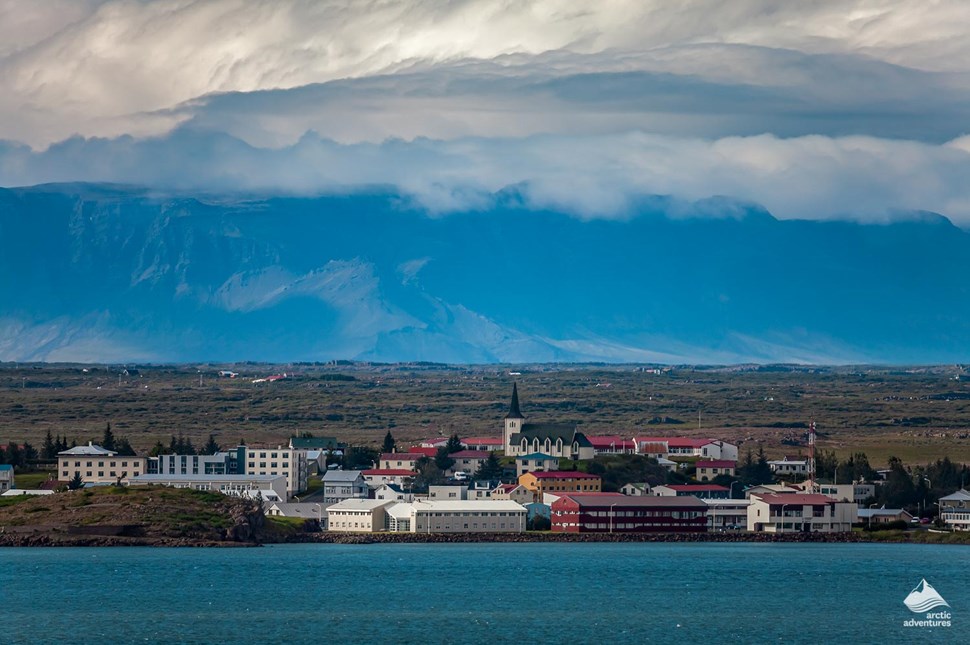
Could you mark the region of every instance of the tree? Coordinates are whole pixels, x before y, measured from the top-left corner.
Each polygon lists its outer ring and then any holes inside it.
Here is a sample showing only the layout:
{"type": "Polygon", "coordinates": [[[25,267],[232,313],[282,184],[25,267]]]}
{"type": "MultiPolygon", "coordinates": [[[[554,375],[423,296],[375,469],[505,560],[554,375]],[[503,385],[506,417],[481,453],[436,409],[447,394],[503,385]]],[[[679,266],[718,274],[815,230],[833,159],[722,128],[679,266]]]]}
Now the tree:
{"type": "Polygon", "coordinates": [[[354,470],[371,468],[378,459],[379,455],[375,449],[366,447],[357,446],[346,449],[343,456],[342,465],[345,470],[354,470]]]}
{"type": "Polygon", "coordinates": [[[28,442],[24,442],[22,449],[22,460],[25,467],[28,462],[33,462],[37,461],[38,457],[38,453],[36,449],[28,442]]]}
{"type": "Polygon", "coordinates": [[[67,485],[69,490],[77,490],[83,487],[83,481],[81,477],[80,472],[75,472],[74,476],[69,481],[67,485]]]}
{"type": "Polygon", "coordinates": [[[43,459],[48,460],[56,459],[58,451],[57,446],[52,437],[50,430],[48,429],[41,452],[43,459]]]}
{"type": "Polygon", "coordinates": [[[479,480],[492,480],[500,478],[503,474],[504,470],[495,452],[493,451],[489,453],[488,458],[481,463],[474,475],[474,479],[479,480]]]}
{"type": "Polygon", "coordinates": [[[156,441],[156,443],[149,452],[149,456],[156,457],[164,453],[165,451],[165,445],[160,441],[156,441]]]}
{"type": "Polygon", "coordinates": [[[391,453],[395,451],[396,443],[389,429],[384,438],[382,446],[382,453],[391,453]]]}
{"type": "Polygon", "coordinates": [[[759,446],[757,458],[756,460],[749,449],[743,462],[740,468],[737,469],[737,476],[745,485],[752,486],[766,484],[773,482],[775,478],[764,452],[763,446],[759,446]]]}
{"type": "Polygon", "coordinates": [[[434,459],[434,463],[438,470],[445,472],[454,466],[456,460],[451,457],[446,445],[439,448],[434,459]]]}
{"type": "Polygon", "coordinates": [[[206,443],[200,450],[200,454],[205,455],[213,455],[220,451],[221,449],[220,445],[215,441],[213,434],[210,434],[206,443]]]}
{"type": "Polygon", "coordinates": [[[413,485],[415,489],[421,490],[425,490],[432,485],[439,485],[444,483],[446,478],[443,470],[438,467],[436,460],[426,457],[421,457],[415,464],[415,474],[413,478],[413,485]]]}
{"type": "Polygon", "coordinates": [[[906,469],[900,459],[894,456],[889,458],[889,472],[883,485],[878,488],[877,497],[879,502],[890,508],[903,508],[917,504],[920,499],[911,475],[906,469]]]}
{"type": "Polygon", "coordinates": [[[116,441],[115,450],[120,456],[135,456],[136,453],[131,445],[128,436],[122,436],[116,441]]]}
{"type": "Polygon", "coordinates": [[[462,451],[464,448],[457,434],[453,434],[448,440],[444,447],[448,455],[457,452],[462,451]]]}
{"type": "Polygon", "coordinates": [[[107,450],[115,451],[115,439],[113,434],[111,430],[110,421],[106,426],[100,445],[107,450]]]}

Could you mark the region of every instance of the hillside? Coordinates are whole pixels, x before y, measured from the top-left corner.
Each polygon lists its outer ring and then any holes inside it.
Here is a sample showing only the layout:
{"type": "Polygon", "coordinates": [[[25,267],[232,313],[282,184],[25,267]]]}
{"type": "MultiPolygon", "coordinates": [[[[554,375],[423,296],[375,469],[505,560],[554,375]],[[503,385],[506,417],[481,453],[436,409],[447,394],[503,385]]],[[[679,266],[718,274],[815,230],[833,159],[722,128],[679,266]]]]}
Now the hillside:
{"type": "Polygon", "coordinates": [[[0,546],[146,545],[167,546],[208,546],[254,544],[274,538],[276,527],[266,525],[262,514],[252,502],[219,494],[192,490],[156,487],[100,487],[29,498],[7,497],[0,500],[0,546]]]}
{"type": "Polygon", "coordinates": [[[970,285],[962,278],[970,253],[970,236],[938,215],[922,214],[891,224],[777,220],[758,206],[719,199],[684,206],[662,197],[644,198],[629,218],[583,220],[560,213],[525,209],[514,192],[500,194],[480,212],[429,214],[397,194],[270,198],[160,194],[127,186],[51,185],[0,191],[0,361],[324,361],[334,359],[468,363],[559,362],[768,363],[933,363],[963,361],[970,342],[970,285]]]}

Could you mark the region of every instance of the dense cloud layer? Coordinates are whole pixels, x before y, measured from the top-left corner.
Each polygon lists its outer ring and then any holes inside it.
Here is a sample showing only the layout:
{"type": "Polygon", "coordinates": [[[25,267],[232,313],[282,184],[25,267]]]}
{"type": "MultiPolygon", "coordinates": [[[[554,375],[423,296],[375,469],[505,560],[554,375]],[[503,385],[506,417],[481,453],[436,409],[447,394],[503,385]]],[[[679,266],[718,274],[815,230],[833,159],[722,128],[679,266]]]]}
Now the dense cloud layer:
{"type": "Polygon", "coordinates": [[[672,2],[578,2],[574,0],[418,2],[207,0],[44,2],[0,0],[0,138],[15,142],[0,146],[0,185],[79,180],[134,182],[177,188],[315,192],[363,184],[397,184],[439,210],[487,204],[487,193],[523,183],[535,204],[561,207],[585,215],[623,215],[633,197],[647,192],[693,199],[722,194],[765,204],[777,217],[882,217],[910,209],[935,210],[970,225],[970,155],[964,136],[970,97],[970,41],[963,37],[970,20],[970,4],[957,0],[926,4],[884,0],[790,2],[760,0],[672,2]]]}

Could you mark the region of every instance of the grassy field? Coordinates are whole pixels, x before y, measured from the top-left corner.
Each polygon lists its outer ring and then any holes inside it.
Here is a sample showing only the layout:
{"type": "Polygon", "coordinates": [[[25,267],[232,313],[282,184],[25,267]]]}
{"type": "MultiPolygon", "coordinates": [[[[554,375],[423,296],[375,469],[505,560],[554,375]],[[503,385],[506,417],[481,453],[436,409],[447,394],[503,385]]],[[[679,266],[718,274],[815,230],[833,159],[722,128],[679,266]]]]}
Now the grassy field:
{"type": "Polygon", "coordinates": [[[818,423],[820,447],[843,455],[864,450],[877,465],[893,454],[912,464],[947,456],[970,463],[970,376],[959,365],[908,369],[871,367],[819,368],[721,368],[681,367],[657,374],[636,366],[563,365],[454,367],[418,364],[392,365],[348,364],[270,366],[253,364],[131,367],[62,365],[6,365],[0,366],[0,443],[28,441],[39,447],[47,431],[82,442],[98,439],[109,421],[115,434],[128,436],[135,449],[144,450],[181,432],[200,446],[211,432],[223,446],[244,442],[284,442],[291,434],[309,432],[353,443],[378,444],[389,429],[400,442],[444,435],[499,435],[513,380],[518,381],[523,414],[531,421],[577,422],[587,434],[715,436],[755,447],[761,442],[771,455],[804,453],[804,429],[813,418],[818,423]],[[286,371],[287,380],[253,384],[253,379],[286,371]],[[217,377],[221,368],[240,373],[235,379],[217,377]]]}

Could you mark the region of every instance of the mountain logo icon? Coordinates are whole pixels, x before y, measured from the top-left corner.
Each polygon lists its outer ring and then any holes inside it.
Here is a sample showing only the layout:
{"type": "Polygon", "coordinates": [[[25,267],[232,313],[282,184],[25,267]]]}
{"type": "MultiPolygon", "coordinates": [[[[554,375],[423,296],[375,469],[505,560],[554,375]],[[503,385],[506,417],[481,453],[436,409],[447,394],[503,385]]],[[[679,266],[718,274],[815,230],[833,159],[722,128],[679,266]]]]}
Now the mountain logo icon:
{"type": "Polygon", "coordinates": [[[913,613],[924,613],[932,610],[938,607],[944,606],[949,607],[948,603],[942,597],[924,578],[910,593],[903,602],[913,613]]]}

